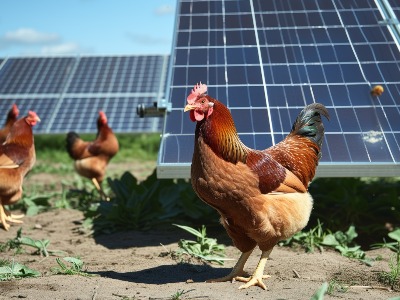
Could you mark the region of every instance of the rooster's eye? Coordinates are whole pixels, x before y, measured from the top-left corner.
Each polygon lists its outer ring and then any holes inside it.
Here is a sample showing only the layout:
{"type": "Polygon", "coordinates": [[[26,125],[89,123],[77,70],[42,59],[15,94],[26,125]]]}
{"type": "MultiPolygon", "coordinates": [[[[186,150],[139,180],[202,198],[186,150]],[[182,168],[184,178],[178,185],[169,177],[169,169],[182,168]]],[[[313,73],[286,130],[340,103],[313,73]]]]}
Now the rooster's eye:
{"type": "Polygon", "coordinates": [[[205,102],[204,98],[201,102],[203,105],[205,102]]]}

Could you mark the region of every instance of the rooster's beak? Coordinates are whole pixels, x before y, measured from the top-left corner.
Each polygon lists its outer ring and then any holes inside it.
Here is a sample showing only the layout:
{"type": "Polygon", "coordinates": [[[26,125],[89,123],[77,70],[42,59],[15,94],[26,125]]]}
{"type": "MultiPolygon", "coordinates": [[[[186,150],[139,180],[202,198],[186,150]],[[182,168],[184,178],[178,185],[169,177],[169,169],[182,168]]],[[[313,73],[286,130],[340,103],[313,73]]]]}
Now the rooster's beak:
{"type": "Polygon", "coordinates": [[[184,111],[184,112],[188,112],[187,111],[196,109],[196,106],[188,104],[188,105],[185,106],[184,111]]]}

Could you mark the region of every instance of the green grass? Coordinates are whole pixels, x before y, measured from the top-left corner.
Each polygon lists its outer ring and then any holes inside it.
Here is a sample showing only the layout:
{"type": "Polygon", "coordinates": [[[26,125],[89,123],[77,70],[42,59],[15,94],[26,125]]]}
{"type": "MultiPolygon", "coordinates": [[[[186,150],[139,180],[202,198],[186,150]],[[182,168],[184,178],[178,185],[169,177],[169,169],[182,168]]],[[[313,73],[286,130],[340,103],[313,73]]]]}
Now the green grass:
{"type": "Polygon", "coordinates": [[[393,290],[400,287],[400,227],[389,233],[388,237],[396,242],[391,242],[387,243],[385,239],[383,243],[378,243],[371,246],[374,248],[387,248],[395,252],[395,254],[391,256],[388,263],[389,271],[383,271],[378,274],[379,280],[385,284],[388,284],[391,288],[393,290]]]}
{"type": "MultiPolygon", "coordinates": [[[[66,133],[49,135],[35,135],[35,146],[38,163],[32,171],[36,173],[45,172],[53,173],[57,171],[63,172],[68,171],[73,169],[72,164],[72,160],[68,155],[65,148],[66,133]]],[[[150,134],[116,134],[120,145],[120,149],[118,153],[113,159],[114,162],[125,162],[133,159],[138,160],[156,160],[160,142],[160,134],[156,133],[150,134]]],[[[95,139],[95,134],[82,134],[80,138],[90,141],[95,139]]]]}

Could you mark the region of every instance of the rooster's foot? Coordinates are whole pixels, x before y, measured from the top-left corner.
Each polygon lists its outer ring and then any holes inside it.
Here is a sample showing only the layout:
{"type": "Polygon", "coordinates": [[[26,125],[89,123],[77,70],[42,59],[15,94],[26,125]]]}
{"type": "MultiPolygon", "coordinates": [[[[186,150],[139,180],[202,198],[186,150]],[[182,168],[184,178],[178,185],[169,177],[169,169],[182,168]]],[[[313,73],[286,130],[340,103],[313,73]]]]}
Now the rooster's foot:
{"type": "Polygon", "coordinates": [[[0,206],[0,224],[1,222],[3,226],[6,231],[8,231],[10,227],[10,223],[22,224],[24,222],[20,220],[17,220],[25,216],[23,214],[19,215],[15,215],[10,212],[7,210],[1,205],[0,206]]]}
{"type": "Polygon", "coordinates": [[[239,289],[243,289],[247,288],[251,286],[258,286],[265,290],[268,289],[262,280],[262,279],[266,279],[272,277],[268,275],[254,276],[254,275],[250,277],[237,277],[235,278],[237,281],[246,282],[246,284],[240,286],[239,289]]]}
{"type": "Polygon", "coordinates": [[[264,271],[265,265],[272,250],[273,249],[266,251],[262,251],[262,254],[259,262],[252,276],[248,277],[249,278],[243,277],[237,277],[236,280],[244,282],[246,282],[246,284],[240,286],[239,289],[243,289],[247,288],[251,286],[258,286],[265,290],[267,289],[263,281],[263,279],[271,277],[268,275],[263,275],[264,271]]]}

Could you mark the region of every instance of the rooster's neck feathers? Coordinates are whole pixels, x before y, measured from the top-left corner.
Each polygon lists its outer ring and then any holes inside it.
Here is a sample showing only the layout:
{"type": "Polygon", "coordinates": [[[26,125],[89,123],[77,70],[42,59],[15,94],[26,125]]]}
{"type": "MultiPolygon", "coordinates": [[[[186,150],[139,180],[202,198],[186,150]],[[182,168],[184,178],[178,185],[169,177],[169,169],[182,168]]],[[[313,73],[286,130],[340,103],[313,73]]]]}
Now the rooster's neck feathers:
{"type": "Polygon", "coordinates": [[[196,140],[200,135],[206,144],[213,150],[215,154],[225,160],[235,164],[241,162],[245,163],[247,156],[248,149],[241,141],[239,137],[233,120],[228,108],[218,101],[213,98],[214,106],[213,113],[203,120],[197,123],[196,130],[196,140]]]}
{"type": "Polygon", "coordinates": [[[25,121],[26,117],[23,118],[18,120],[11,129],[6,141],[7,143],[11,143],[18,144],[25,147],[29,147],[33,145],[33,140],[32,127],[25,121]]]}

